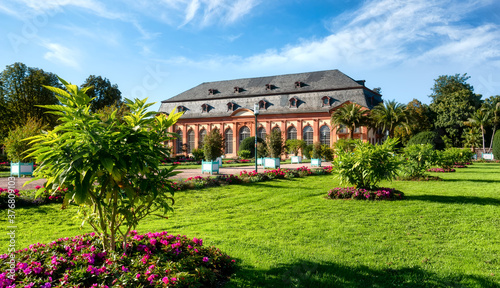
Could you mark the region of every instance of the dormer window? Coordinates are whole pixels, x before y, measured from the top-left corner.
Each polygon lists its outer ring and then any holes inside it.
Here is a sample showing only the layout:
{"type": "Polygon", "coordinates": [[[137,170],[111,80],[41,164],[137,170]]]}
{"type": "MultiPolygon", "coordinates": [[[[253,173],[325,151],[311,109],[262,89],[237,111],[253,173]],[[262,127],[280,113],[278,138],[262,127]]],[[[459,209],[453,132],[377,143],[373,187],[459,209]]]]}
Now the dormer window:
{"type": "Polygon", "coordinates": [[[267,101],[265,100],[260,100],[258,104],[259,105],[259,109],[265,109],[263,110],[267,109],[267,101]]]}
{"type": "Polygon", "coordinates": [[[295,87],[295,88],[299,88],[303,87],[304,83],[300,81],[297,81],[294,83],[295,87]]]}
{"type": "Polygon", "coordinates": [[[214,95],[218,93],[218,90],[213,88],[209,88],[211,89],[208,89],[209,95],[214,95]]]}
{"type": "Polygon", "coordinates": [[[267,90],[272,90],[276,87],[272,84],[267,84],[265,85],[266,89],[267,90]]]}
{"type": "Polygon", "coordinates": [[[289,103],[291,108],[296,108],[298,103],[298,99],[295,97],[291,97],[293,98],[289,99],[289,103]]]}
{"type": "Polygon", "coordinates": [[[177,109],[178,113],[179,112],[187,111],[187,108],[184,106],[178,106],[177,109]]]}
{"type": "Polygon", "coordinates": [[[202,107],[202,112],[208,112],[209,111],[209,107],[211,107],[207,104],[204,104],[200,107],[202,107]]]}
{"type": "Polygon", "coordinates": [[[325,96],[321,98],[322,102],[322,107],[329,106],[330,106],[330,103],[331,97],[327,96],[325,96]]]}
{"type": "Polygon", "coordinates": [[[234,93],[240,93],[242,89],[240,87],[236,86],[235,88],[234,86],[234,93]]]}
{"type": "Polygon", "coordinates": [[[234,111],[234,107],[235,109],[236,104],[232,102],[228,102],[227,105],[227,111],[234,111]]]}

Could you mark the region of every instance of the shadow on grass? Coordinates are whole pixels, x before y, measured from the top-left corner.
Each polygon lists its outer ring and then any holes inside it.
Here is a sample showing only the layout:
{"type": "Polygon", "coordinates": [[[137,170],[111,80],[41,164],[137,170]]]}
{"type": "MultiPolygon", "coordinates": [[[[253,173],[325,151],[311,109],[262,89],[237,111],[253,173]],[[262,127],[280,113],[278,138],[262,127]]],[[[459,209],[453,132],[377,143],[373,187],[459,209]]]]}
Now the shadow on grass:
{"type": "Polygon", "coordinates": [[[268,270],[253,270],[250,268],[241,268],[236,274],[236,279],[227,283],[226,288],[233,287],[353,287],[468,287],[500,287],[494,281],[493,277],[489,278],[473,275],[469,275],[457,274],[444,277],[418,267],[410,268],[376,270],[363,265],[357,266],[347,266],[332,262],[322,263],[317,263],[301,260],[292,264],[284,265],[268,270]]]}
{"type": "Polygon", "coordinates": [[[424,201],[441,203],[454,204],[466,204],[485,205],[489,205],[500,206],[500,199],[484,197],[462,196],[453,196],[431,195],[420,195],[416,196],[405,196],[405,200],[416,201],[424,201]]]}

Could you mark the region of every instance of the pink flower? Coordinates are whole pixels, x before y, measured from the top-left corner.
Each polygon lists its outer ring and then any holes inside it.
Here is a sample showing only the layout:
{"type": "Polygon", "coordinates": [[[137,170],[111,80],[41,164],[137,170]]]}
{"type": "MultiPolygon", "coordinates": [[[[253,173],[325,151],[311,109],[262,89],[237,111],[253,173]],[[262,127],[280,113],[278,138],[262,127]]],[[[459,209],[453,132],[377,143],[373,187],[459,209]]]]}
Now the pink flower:
{"type": "Polygon", "coordinates": [[[208,262],[209,260],[209,258],[207,257],[203,257],[203,262],[208,262]]]}
{"type": "Polygon", "coordinates": [[[141,276],[141,274],[137,274],[136,277],[136,279],[139,279],[141,276]]]}

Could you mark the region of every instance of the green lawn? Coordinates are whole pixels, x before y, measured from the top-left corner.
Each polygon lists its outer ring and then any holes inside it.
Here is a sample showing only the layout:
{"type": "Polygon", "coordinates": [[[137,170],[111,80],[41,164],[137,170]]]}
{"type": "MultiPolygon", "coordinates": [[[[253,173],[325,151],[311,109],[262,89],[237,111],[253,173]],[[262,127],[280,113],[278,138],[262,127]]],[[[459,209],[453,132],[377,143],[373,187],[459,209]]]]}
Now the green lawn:
{"type": "MultiPolygon", "coordinates": [[[[204,238],[205,245],[214,245],[238,260],[240,268],[225,287],[500,287],[500,163],[478,163],[454,173],[434,173],[445,181],[415,182],[398,181],[382,185],[404,191],[408,199],[401,201],[372,202],[345,200],[326,200],[324,197],[329,189],[338,186],[338,181],[329,175],[223,187],[176,193],[176,210],[169,219],[149,218],[138,228],[139,232],[167,230],[172,233],[204,238]]],[[[58,237],[78,235],[90,229],[78,230],[79,222],[73,218],[76,209],[60,210],[57,204],[27,209],[16,209],[18,249],[36,242],[47,242],[58,237]]],[[[3,232],[0,236],[0,251],[6,252],[7,235],[3,232]]],[[[6,211],[1,211],[2,226],[6,226],[6,211]]]]}

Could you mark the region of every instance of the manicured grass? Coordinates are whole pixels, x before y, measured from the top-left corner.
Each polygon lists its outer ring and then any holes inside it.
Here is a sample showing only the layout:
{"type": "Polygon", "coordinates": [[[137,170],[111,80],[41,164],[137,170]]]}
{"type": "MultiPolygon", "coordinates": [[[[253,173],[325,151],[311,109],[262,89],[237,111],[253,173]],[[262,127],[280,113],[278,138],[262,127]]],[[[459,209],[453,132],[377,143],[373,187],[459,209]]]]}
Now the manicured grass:
{"type": "Polygon", "coordinates": [[[5,177],[3,178],[7,177],[10,177],[10,171],[0,171],[0,177],[5,177]]]}
{"type": "MultiPolygon", "coordinates": [[[[225,287],[500,287],[500,165],[493,163],[478,163],[453,173],[431,173],[444,181],[417,182],[401,181],[381,183],[385,187],[392,187],[404,192],[408,199],[401,201],[381,201],[325,200],[328,189],[338,186],[338,181],[331,175],[222,187],[176,193],[176,212],[167,220],[150,217],[138,227],[139,232],[167,230],[171,233],[203,238],[207,245],[214,245],[238,260],[240,268],[225,287]]],[[[37,242],[48,242],[59,237],[76,235],[89,231],[88,227],[78,231],[79,222],[71,217],[76,214],[74,208],[60,211],[58,205],[52,205],[16,210],[18,248],[37,242]]],[[[0,234],[0,251],[6,252],[7,235],[0,234]]],[[[0,217],[6,227],[6,211],[1,211],[0,217]]]]}

